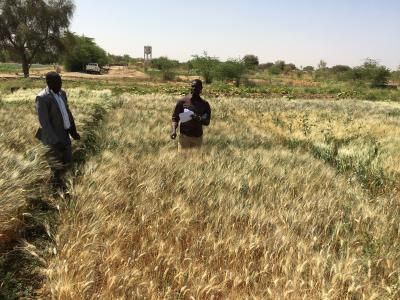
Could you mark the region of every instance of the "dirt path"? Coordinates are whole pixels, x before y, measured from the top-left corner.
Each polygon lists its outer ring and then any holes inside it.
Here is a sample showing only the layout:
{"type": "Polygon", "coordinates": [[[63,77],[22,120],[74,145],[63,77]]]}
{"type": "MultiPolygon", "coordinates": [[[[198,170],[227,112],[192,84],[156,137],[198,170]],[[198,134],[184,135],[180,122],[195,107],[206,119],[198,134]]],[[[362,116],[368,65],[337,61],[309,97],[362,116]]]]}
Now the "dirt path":
{"type": "MultiPolygon", "coordinates": [[[[63,78],[72,78],[95,79],[103,80],[112,79],[122,79],[127,78],[139,80],[146,80],[151,79],[149,75],[141,71],[135,69],[131,69],[126,67],[112,66],[108,73],[99,75],[76,72],[66,72],[62,71],[61,74],[63,78]]],[[[38,70],[32,69],[30,73],[30,78],[38,78],[43,77],[47,73],[54,70],[52,67],[47,69],[42,69],[38,70]]],[[[0,78],[8,79],[21,78],[24,76],[20,71],[16,74],[0,74],[0,78]]]]}

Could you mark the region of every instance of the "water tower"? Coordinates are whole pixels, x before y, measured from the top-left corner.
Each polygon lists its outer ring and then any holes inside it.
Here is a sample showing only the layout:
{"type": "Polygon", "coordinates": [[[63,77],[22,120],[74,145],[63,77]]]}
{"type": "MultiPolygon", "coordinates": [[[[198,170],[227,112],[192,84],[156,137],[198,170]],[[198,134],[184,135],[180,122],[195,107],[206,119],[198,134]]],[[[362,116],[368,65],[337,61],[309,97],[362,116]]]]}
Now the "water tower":
{"type": "Polygon", "coordinates": [[[152,46],[144,46],[144,62],[145,64],[149,63],[152,59],[152,46]]]}

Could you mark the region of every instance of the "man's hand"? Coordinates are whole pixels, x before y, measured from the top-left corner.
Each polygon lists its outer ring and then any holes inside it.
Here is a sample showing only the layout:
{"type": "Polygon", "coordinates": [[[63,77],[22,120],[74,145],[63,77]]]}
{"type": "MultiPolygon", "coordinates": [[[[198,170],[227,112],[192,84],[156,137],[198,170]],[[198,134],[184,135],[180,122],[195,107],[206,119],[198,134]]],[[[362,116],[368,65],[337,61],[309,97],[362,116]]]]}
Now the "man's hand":
{"type": "Polygon", "coordinates": [[[192,120],[199,122],[201,121],[201,117],[199,115],[195,114],[191,115],[192,120]]]}
{"type": "Polygon", "coordinates": [[[176,131],[173,131],[170,136],[171,139],[174,140],[176,139],[177,135],[176,131]]]}
{"type": "Polygon", "coordinates": [[[170,137],[173,140],[175,140],[177,136],[177,133],[176,133],[178,126],[178,122],[174,122],[173,120],[172,125],[172,127],[170,137]]]}
{"type": "Polygon", "coordinates": [[[82,139],[81,138],[78,132],[74,131],[76,132],[74,132],[70,134],[73,139],[78,141],[78,140],[82,139]]]}

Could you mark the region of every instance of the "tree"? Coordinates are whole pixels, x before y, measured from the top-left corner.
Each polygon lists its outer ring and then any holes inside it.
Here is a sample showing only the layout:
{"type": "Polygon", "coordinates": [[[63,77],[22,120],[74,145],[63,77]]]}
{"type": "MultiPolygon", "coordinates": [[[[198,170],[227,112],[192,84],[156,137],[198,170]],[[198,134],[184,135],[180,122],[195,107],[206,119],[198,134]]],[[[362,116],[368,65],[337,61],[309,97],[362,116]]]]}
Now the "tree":
{"type": "Polygon", "coordinates": [[[68,28],[74,11],[74,5],[72,0],[0,0],[0,48],[17,53],[22,64],[23,73],[25,77],[29,77],[29,70],[32,63],[39,53],[44,53],[49,51],[56,43],[68,28]]]}
{"type": "Polygon", "coordinates": [[[311,73],[314,71],[314,67],[312,66],[307,66],[303,68],[303,71],[311,73]]]}
{"type": "Polygon", "coordinates": [[[249,54],[244,56],[243,61],[247,69],[251,70],[257,68],[255,67],[259,66],[259,60],[257,56],[249,54]]]}
{"type": "Polygon", "coordinates": [[[275,64],[271,62],[267,62],[269,63],[261,64],[259,65],[259,69],[263,70],[267,70],[273,67],[274,65],[275,64]]]}
{"type": "Polygon", "coordinates": [[[327,66],[327,62],[323,61],[325,60],[320,60],[320,61],[318,64],[316,72],[314,73],[315,79],[328,79],[330,74],[327,66]]]}
{"type": "Polygon", "coordinates": [[[390,71],[387,67],[383,66],[379,66],[372,75],[371,86],[374,87],[385,87],[388,85],[390,76],[391,75],[390,71]]]}
{"type": "Polygon", "coordinates": [[[371,86],[374,87],[384,87],[388,84],[390,76],[390,71],[387,67],[379,65],[378,61],[368,58],[367,58],[364,63],[362,67],[362,70],[365,78],[370,81],[371,86]]]}
{"type": "Polygon", "coordinates": [[[349,78],[353,80],[365,81],[369,83],[372,87],[384,87],[388,84],[391,74],[390,70],[386,67],[381,65],[375,60],[367,58],[363,65],[355,68],[349,73],[349,78]]]}
{"type": "Polygon", "coordinates": [[[284,72],[285,66],[286,65],[285,61],[281,60],[279,60],[275,62],[269,69],[270,74],[277,75],[278,75],[284,72]]]}
{"type": "Polygon", "coordinates": [[[166,57],[162,57],[158,58],[152,59],[151,66],[161,71],[163,79],[164,80],[170,80],[174,79],[175,75],[173,71],[173,69],[177,67],[179,64],[179,62],[175,60],[171,60],[166,57]]]}
{"type": "Polygon", "coordinates": [[[283,69],[284,73],[289,73],[289,72],[297,70],[297,68],[295,64],[291,63],[287,64],[286,63],[283,69]]]}
{"type": "Polygon", "coordinates": [[[108,54],[108,58],[109,64],[118,65],[128,65],[136,62],[136,59],[132,58],[130,55],[126,54],[121,56],[122,55],[116,55],[108,54]]]}
{"type": "Polygon", "coordinates": [[[242,78],[246,71],[246,67],[243,61],[241,60],[236,60],[232,59],[227,61],[220,64],[217,70],[217,75],[219,79],[224,80],[234,80],[237,87],[239,86],[242,78]]]}
{"type": "Polygon", "coordinates": [[[284,69],[286,64],[285,61],[281,60],[279,60],[275,62],[274,65],[275,67],[281,70],[282,73],[284,69]]]}
{"type": "Polygon", "coordinates": [[[398,71],[393,71],[391,75],[391,78],[396,81],[400,81],[400,65],[397,70],[398,71]]]}
{"type": "Polygon", "coordinates": [[[7,51],[3,50],[0,50],[0,62],[4,62],[3,63],[8,61],[8,55],[7,51]]]}
{"type": "Polygon", "coordinates": [[[335,74],[348,72],[348,71],[352,70],[350,69],[352,68],[346,65],[335,65],[330,68],[330,71],[335,74]]]}
{"type": "Polygon", "coordinates": [[[203,55],[193,55],[193,59],[189,61],[189,66],[193,69],[203,77],[206,84],[208,84],[212,83],[217,68],[220,63],[220,62],[217,57],[212,57],[208,56],[207,52],[203,52],[203,55]]]}
{"type": "Polygon", "coordinates": [[[63,59],[66,70],[74,72],[80,72],[85,70],[88,63],[98,63],[100,67],[107,65],[108,61],[107,53],[95,43],[93,39],[88,37],[75,35],[74,33],[67,32],[63,38],[63,42],[65,46],[65,53],[63,59]]]}
{"type": "Polygon", "coordinates": [[[346,65],[335,65],[328,69],[327,69],[331,76],[332,76],[337,79],[336,80],[340,81],[344,81],[348,80],[350,75],[352,71],[352,68],[346,65]]]}

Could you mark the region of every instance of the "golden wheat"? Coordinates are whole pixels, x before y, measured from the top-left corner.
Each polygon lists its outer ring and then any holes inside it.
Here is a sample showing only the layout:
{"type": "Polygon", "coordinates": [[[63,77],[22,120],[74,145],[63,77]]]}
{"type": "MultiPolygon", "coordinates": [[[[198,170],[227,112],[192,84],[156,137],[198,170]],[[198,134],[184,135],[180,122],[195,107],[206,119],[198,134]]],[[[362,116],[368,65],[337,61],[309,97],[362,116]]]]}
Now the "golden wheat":
{"type": "Polygon", "coordinates": [[[379,175],[395,180],[398,176],[398,166],[387,160],[398,160],[398,104],[345,101],[296,101],[237,99],[216,99],[212,101],[214,116],[211,127],[206,131],[205,145],[201,151],[177,153],[175,143],[168,139],[170,115],[175,99],[161,95],[134,96],[123,95],[123,106],[110,112],[103,125],[98,131],[101,152],[87,161],[73,188],[73,204],[62,206],[56,254],[47,269],[46,296],[61,299],[309,299],[369,299],[396,298],[400,296],[399,207],[397,189],[385,181],[378,194],[371,184],[379,175]]]}

